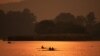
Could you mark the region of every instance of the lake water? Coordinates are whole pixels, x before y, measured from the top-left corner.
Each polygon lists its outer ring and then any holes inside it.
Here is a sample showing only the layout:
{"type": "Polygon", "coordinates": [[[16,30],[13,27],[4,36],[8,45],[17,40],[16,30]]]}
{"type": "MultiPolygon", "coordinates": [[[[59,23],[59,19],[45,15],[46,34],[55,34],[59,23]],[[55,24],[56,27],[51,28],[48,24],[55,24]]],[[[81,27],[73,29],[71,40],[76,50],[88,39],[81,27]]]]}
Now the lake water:
{"type": "Polygon", "coordinates": [[[0,56],[100,56],[100,41],[12,41],[12,43],[10,44],[7,43],[7,41],[3,42],[5,41],[0,41],[0,56]],[[50,47],[53,47],[57,50],[55,51],[48,51],[49,46],[50,47]],[[44,49],[46,50],[41,49],[41,47],[42,45],[48,49],[44,49]]]}

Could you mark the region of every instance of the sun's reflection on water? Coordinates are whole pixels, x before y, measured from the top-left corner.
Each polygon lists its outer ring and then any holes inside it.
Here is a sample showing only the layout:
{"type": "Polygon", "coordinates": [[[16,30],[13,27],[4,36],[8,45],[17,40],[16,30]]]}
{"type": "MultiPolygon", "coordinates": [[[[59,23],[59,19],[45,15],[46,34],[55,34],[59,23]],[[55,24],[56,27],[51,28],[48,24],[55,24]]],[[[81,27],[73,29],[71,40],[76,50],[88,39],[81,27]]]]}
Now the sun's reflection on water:
{"type": "Polygon", "coordinates": [[[99,54],[100,50],[100,44],[99,46],[100,42],[100,41],[93,41],[81,42],[83,41],[79,42],[71,41],[73,42],[69,41],[22,41],[24,42],[20,41],[13,41],[11,42],[13,43],[9,44],[6,42],[4,42],[0,41],[0,56],[100,56],[100,52],[99,54]],[[56,49],[55,51],[49,51],[48,48],[51,47],[52,47],[56,49]],[[45,51],[42,50],[41,47],[42,46],[46,47],[45,51]]]}

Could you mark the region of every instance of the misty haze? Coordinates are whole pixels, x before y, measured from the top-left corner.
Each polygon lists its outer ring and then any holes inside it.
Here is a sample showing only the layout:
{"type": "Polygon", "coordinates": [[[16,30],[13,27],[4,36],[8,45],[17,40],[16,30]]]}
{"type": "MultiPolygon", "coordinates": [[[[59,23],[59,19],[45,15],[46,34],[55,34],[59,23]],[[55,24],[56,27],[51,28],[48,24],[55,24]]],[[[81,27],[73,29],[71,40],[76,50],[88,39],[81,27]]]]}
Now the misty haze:
{"type": "Polygon", "coordinates": [[[100,9],[99,4],[100,6],[100,1],[98,0],[0,0],[0,56],[100,56],[100,17],[100,9]]]}

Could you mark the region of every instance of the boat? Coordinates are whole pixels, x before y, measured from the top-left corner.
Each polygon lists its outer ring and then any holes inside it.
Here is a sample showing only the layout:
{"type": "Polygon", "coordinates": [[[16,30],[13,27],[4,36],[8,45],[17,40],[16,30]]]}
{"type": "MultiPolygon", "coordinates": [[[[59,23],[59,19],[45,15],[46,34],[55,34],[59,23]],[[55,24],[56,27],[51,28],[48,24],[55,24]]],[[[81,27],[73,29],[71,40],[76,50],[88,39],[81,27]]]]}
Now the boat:
{"type": "Polygon", "coordinates": [[[42,46],[41,45],[41,49],[46,49],[46,47],[42,46]]]}
{"type": "Polygon", "coordinates": [[[9,42],[8,40],[8,44],[11,44],[10,40],[9,42]]]}
{"type": "Polygon", "coordinates": [[[51,51],[55,51],[55,48],[51,47],[49,47],[48,50],[51,51]]]}
{"type": "Polygon", "coordinates": [[[53,47],[45,48],[47,47],[41,46],[42,51],[53,51],[57,50],[53,47]]]}

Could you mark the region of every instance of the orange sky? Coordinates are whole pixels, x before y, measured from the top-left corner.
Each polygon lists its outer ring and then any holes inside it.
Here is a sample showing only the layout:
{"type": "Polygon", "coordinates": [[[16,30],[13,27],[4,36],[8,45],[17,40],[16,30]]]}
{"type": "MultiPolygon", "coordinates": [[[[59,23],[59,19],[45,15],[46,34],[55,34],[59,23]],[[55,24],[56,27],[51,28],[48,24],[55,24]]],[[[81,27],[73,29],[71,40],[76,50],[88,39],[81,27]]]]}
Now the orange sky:
{"type": "Polygon", "coordinates": [[[93,11],[95,12],[97,18],[100,18],[100,0],[23,0],[23,1],[24,2],[20,2],[18,1],[22,1],[22,0],[0,0],[0,3],[2,3],[7,5],[2,5],[1,4],[0,9],[7,10],[15,10],[19,9],[28,8],[33,12],[34,12],[35,15],[38,16],[39,20],[48,19],[52,19],[56,17],[54,16],[56,16],[61,12],[70,12],[75,15],[84,15],[84,17],[87,13],[88,15],[88,12],[93,11]],[[11,4],[5,4],[7,3],[13,3],[14,2],[19,2],[20,3],[11,4]]]}

